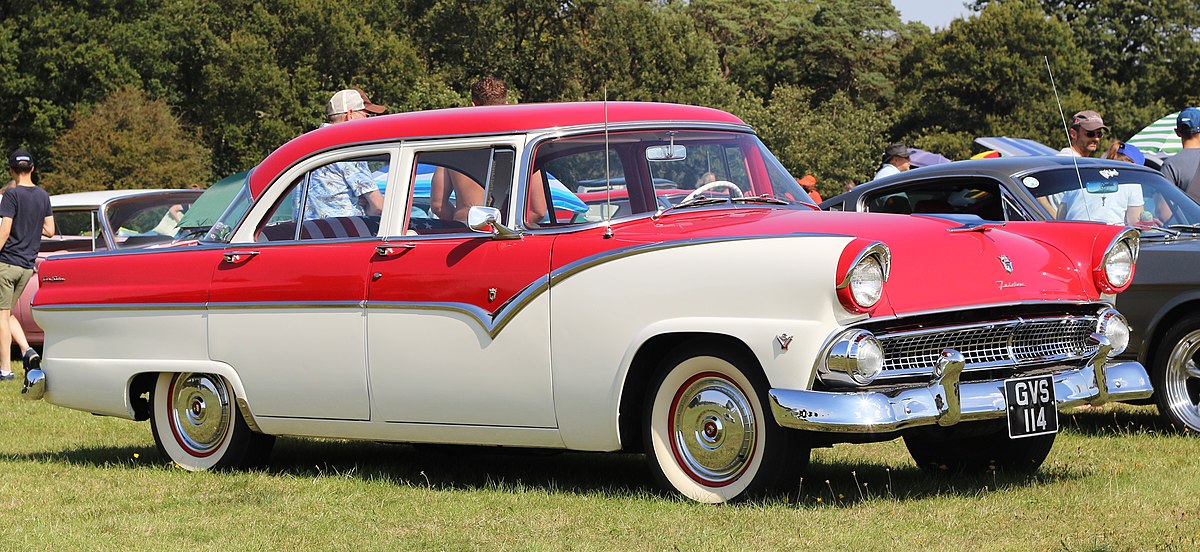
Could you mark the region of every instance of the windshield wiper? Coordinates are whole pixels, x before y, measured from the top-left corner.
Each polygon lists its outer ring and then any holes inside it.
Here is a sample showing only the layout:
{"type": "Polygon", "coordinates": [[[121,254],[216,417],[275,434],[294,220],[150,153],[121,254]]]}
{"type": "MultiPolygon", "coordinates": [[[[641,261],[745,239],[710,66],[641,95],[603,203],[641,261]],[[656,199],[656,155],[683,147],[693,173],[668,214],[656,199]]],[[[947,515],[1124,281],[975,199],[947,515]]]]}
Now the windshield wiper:
{"type": "Polygon", "coordinates": [[[790,202],[765,194],[755,196],[745,196],[729,200],[736,203],[759,203],[781,205],[790,205],[790,202]]]}
{"type": "Polygon", "coordinates": [[[732,198],[722,197],[711,197],[699,195],[689,200],[684,201],[666,208],[662,208],[655,212],[652,218],[657,219],[670,211],[681,208],[710,205],[722,203],[757,203],[783,205],[790,205],[791,203],[766,194],[756,196],[745,196],[732,198]]]}
{"type": "Polygon", "coordinates": [[[1155,229],[1167,230],[1168,229],[1176,231],[1174,235],[1176,235],[1181,232],[1200,233],[1200,223],[1196,224],[1173,224],[1164,229],[1156,226],[1155,229]]]}

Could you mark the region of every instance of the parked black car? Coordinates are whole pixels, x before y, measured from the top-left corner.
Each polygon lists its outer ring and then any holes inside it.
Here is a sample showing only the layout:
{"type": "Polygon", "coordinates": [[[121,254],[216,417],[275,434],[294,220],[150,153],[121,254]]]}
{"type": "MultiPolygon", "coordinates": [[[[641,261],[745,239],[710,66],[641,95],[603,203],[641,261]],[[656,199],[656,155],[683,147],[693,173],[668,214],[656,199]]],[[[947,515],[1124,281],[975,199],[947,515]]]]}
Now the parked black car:
{"type": "Polygon", "coordinates": [[[1200,206],[1153,169],[1121,162],[1064,157],[1042,156],[1002,158],[955,162],[913,170],[862,185],[820,204],[826,210],[866,211],[916,215],[952,215],[974,225],[1017,221],[1084,220],[1134,226],[1142,230],[1140,254],[1132,287],[1116,297],[1117,308],[1126,316],[1133,330],[1124,357],[1135,357],[1150,370],[1159,411],[1174,425],[1200,432],[1200,281],[1200,206]]]}

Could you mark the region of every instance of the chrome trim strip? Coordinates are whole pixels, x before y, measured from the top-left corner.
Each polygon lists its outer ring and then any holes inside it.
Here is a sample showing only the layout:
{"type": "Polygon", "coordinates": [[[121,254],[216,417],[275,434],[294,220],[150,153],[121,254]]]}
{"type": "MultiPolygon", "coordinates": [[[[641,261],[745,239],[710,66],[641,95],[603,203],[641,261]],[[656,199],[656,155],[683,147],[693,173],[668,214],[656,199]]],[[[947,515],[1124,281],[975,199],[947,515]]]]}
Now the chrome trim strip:
{"type": "Polygon", "coordinates": [[[118,311],[141,310],[159,311],[166,310],[194,310],[203,311],[207,305],[203,303],[126,303],[124,304],[74,304],[52,305],[32,305],[33,310],[50,312],[55,311],[67,312],[78,311],[118,311]]]}
{"type": "Polygon", "coordinates": [[[290,309],[362,309],[365,305],[365,301],[322,301],[300,302],[293,303],[260,301],[250,302],[211,302],[207,304],[208,310],[267,310],[290,309]]]}
{"type": "MultiPolygon", "coordinates": [[[[782,427],[832,433],[884,433],[933,424],[954,425],[955,412],[946,394],[953,388],[942,376],[924,387],[868,392],[827,392],[806,390],[772,389],[769,393],[772,412],[777,423],[782,427]]],[[[1106,363],[1102,360],[1107,354],[1108,345],[1104,344],[1087,365],[1053,373],[1057,407],[1061,411],[1086,404],[1099,405],[1112,401],[1127,401],[1147,398],[1154,392],[1144,366],[1137,362],[1106,363]]],[[[1008,409],[1004,399],[1004,380],[958,383],[960,406],[957,415],[961,422],[1004,418],[1008,409]]]]}
{"type": "Polygon", "coordinates": [[[903,320],[918,317],[961,312],[965,310],[972,311],[1009,308],[1019,306],[1036,306],[1059,305],[1074,306],[1103,305],[1114,306],[1110,302],[1097,299],[1086,301],[1049,301],[1029,300],[983,304],[961,305],[929,310],[905,312],[899,315],[894,314],[869,318],[857,324],[874,323],[895,320],[903,320]]]}

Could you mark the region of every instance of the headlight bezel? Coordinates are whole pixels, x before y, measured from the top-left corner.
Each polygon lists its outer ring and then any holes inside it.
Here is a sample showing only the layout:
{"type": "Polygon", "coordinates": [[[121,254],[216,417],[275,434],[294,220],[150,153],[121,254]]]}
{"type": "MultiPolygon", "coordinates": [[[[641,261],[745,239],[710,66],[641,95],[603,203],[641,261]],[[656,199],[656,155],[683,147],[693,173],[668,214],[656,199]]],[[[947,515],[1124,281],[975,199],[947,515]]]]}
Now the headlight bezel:
{"type": "Polygon", "coordinates": [[[839,300],[846,310],[855,314],[870,313],[883,297],[886,283],[890,275],[891,257],[890,249],[883,242],[876,241],[863,245],[852,258],[846,254],[854,250],[850,245],[844,251],[840,262],[835,289],[839,300]]]}
{"type": "Polygon", "coordinates": [[[1100,256],[1093,271],[1096,284],[1101,293],[1114,294],[1126,290],[1133,280],[1136,272],[1136,264],[1140,247],[1140,232],[1133,228],[1126,228],[1113,238],[1100,256]],[[1127,267],[1120,270],[1115,270],[1113,265],[1118,262],[1127,267]],[[1124,261],[1118,261],[1122,257],[1129,257],[1124,261]]]}

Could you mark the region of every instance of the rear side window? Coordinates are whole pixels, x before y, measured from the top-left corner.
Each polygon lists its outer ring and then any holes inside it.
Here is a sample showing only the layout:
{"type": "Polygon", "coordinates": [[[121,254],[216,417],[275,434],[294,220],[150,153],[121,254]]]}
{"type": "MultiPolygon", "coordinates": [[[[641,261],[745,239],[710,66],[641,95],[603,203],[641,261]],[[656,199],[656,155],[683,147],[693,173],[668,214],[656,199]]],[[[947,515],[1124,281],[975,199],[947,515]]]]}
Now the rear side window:
{"type": "Polygon", "coordinates": [[[867,211],[884,213],[905,214],[949,214],[972,215],[991,221],[1005,221],[1005,203],[998,181],[977,180],[949,180],[929,181],[906,186],[898,190],[894,188],[864,194],[864,202],[867,211]]]}

